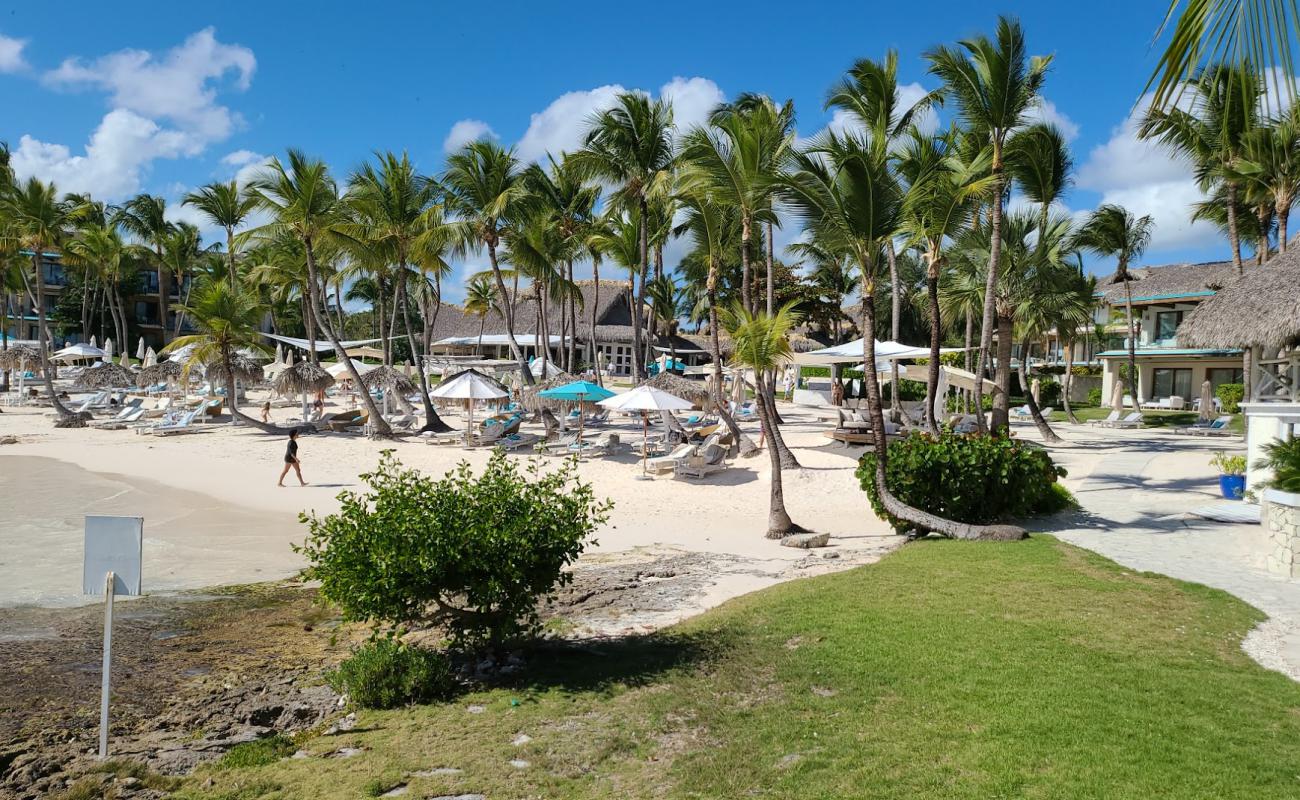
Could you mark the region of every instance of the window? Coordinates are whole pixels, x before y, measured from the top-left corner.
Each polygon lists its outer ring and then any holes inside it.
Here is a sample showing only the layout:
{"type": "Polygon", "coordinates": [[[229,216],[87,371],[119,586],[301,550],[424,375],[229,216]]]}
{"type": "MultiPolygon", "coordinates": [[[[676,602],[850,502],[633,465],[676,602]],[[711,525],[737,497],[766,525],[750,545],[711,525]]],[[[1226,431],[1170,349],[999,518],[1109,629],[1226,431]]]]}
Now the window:
{"type": "Polygon", "coordinates": [[[49,261],[42,261],[42,271],[45,285],[50,286],[61,286],[66,285],[66,277],[62,265],[49,261]]]}
{"type": "Polygon", "coordinates": [[[1186,399],[1191,398],[1192,369],[1188,368],[1175,369],[1171,368],[1156,368],[1154,372],[1154,388],[1153,399],[1162,399],[1172,396],[1176,396],[1186,399]]]}
{"type": "Polygon", "coordinates": [[[158,272],[151,270],[142,273],[142,287],[141,291],[144,293],[157,293],[159,289],[158,272]]]}
{"type": "Polygon", "coordinates": [[[1219,386],[1226,383],[1241,384],[1244,376],[1243,369],[1239,368],[1213,368],[1207,370],[1207,378],[1211,383],[1213,389],[1217,391],[1219,386]]]}
{"type": "Polygon", "coordinates": [[[1172,311],[1170,312],[1160,312],[1156,314],[1156,324],[1155,329],[1156,337],[1156,341],[1166,341],[1174,339],[1178,328],[1182,321],[1184,312],[1180,311],[1172,311]]]}

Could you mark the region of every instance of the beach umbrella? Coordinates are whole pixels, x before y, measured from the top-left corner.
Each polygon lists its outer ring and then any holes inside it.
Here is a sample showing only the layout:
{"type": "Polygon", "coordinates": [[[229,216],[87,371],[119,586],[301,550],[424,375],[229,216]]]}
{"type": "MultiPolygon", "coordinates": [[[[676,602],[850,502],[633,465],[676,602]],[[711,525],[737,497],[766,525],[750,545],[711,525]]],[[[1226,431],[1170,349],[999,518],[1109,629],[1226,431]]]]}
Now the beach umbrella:
{"type": "Polygon", "coordinates": [[[368,368],[361,376],[361,381],[366,391],[381,389],[384,393],[384,411],[388,414],[390,397],[394,393],[405,395],[415,392],[415,385],[407,375],[392,367],[384,365],[362,365],[368,368]]]}
{"type": "Polygon", "coordinates": [[[292,366],[294,362],[294,354],[292,350],[288,350],[285,355],[285,359],[283,363],[287,366],[292,366]]]}
{"type": "MultiPolygon", "coordinates": [[[[326,368],[326,371],[337,380],[350,378],[346,362],[340,360],[326,368]]],[[[376,368],[376,365],[369,365],[355,359],[351,359],[352,365],[361,376],[376,368]]]]}
{"type": "Polygon", "coordinates": [[[694,404],[690,401],[653,387],[646,384],[642,384],[628,392],[601,400],[597,403],[606,408],[627,411],[640,411],[643,423],[643,470],[642,479],[646,479],[648,475],[646,463],[647,456],[648,424],[646,413],[650,411],[666,412],[691,409],[694,404]]]}
{"type": "Polygon", "coordinates": [[[278,372],[273,382],[274,389],[281,395],[302,394],[302,418],[305,422],[308,417],[308,407],[307,394],[323,391],[335,383],[335,379],[319,366],[307,361],[301,361],[278,372]]]}
{"type": "Polygon", "coordinates": [[[114,346],[111,338],[106,337],[103,348],[102,348],[105,352],[105,360],[109,360],[111,361],[114,355],[114,346]]]}
{"type": "Polygon", "coordinates": [[[29,345],[11,345],[6,349],[0,350],[0,370],[17,371],[18,389],[19,396],[22,396],[27,368],[40,364],[40,353],[37,348],[29,345]]]}
{"type": "Polygon", "coordinates": [[[641,384],[675,396],[689,400],[696,406],[706,408],[712,405],[712,397],[709,384],[704,381],[693,380],[670,372],[665,371],[657,374],[641,384]]]}
{"type": "Polygon", "coordinates": [[[1031,393],[1036,405],[1041,405],[1040,395],[1041,389],[1041,380],[1036,377],[1031,382],[1031,393]]]}
{"type": "Polygon", "coordinates": [[[949,373],[946,367],[941,366],[939,372],[939,376],[934,393],[934,398],[933,405],[931,409],[931,417],[937,424],[943,417],[949,383],[949,373]]]}
{"type": "Polygon", "coordinates": [[[170,360],[146,365],[142,367],[137,376],[138,385],[147,387],[155,384],[167,382],[180,378],[183,372],[183,366],[177,361],[170,360]]]}
{"type": "Polygon", "coordinates": [[[1204,380],[1201,386],[1199,414],[1200,419],[1205,420],[1211,420],[1215,418],[1214,395],[1212,383],[1208,380],[1204,380]]]}
{"type": "Polygon", "coordinates": [[[275,353],[275,363],[284,363],[284,357],[283,348],[281,343],[277,343],[275,353]]]}
{"type": "Polygon", "coordinates": [[[146,351],[143,359],[142,366],[147,367],[153,366],[157,364],[157,355],[153,348],[149,347],[146,351]]]}
{"type": "Polygon", "coordinates": [[[474,425],[473,418],[473,401],[499,399],[509,396],[509,392],[498,382],[474,369],[467,369],[441,382],[430,391],[430,396],[445,399],[460,399],[466,401],[468,410],[467,417],[466,444],[469,445],[474,425]]]}
{"type": "Polygon", "coordinates": [[[96,347],[96,338],[93,334],[90,338],[88,345],[93,348],[96,347]]]}
{"type": "Polygon", "coordinates": [[[136,352],[136,359],[143,361],[146,351],[145,341],[143,337],[139,337],[136,352]]]}
{"type": "Polygon", "coordinates": [[[94,389],[125,388],[135,385],[136,377],[128,370],[111,362],[102,362],[87,369],[78,377],[77,386],[94,389]]]}
{"type": "MultiPolygon", "coordinates": [[[[613,392],[597,384],[583,380],[540,391],[537,396],[545,399],[569,402],[598,402],[615,396],[613,392]]],[[[584,415],[579,412],[579,429],[577,441],[581,445],[583,433],[584,415]]]]}
{"type": "Polygon", "coordinates": [[[93,359],[101,359],[105,357],[105,352],[98,348],[88,344],[76,344],[64,348],[56,352],[52,358],[56,360],[71,361],[93,359]]]}
{"type": "Polygon", "coordinates": [[[120,366],[126,368],[130,368],[130,359],[129,354],[124,350],[121,355],[120,362],[120,366]]]}
{"type": "Polygon", "coordinates": [[[1114,383],[1111,401],[1111,408],[1115,410],[1121,410],[1123,406],[1124,391],[1122,382],[1117,377],[1114,383]]]}

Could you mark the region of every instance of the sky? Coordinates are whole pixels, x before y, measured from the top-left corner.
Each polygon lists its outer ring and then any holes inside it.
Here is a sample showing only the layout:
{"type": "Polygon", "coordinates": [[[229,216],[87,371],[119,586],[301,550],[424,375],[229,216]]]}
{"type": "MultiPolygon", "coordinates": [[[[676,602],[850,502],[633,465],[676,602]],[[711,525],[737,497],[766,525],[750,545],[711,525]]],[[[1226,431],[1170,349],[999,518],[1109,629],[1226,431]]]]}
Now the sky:
{"type": "MultiPolygon", "coordinates": [[[[1134,136],[1134,117],[1158,52],[1151,44],[1164,4],[1136,2],[1004,2],[998,6],[941,0],[919,3],[730,2],[433,4],[261,2],[151,4],[148,12],[126,12],[121,4],[26,3],[0,9],[0,141],[9,142],[17,174],[55,181],[61,191],[88,192],[111,203],[145,191],[168,198],[173,218],[202,223],[195,212],[178,204],[186,192],[211,180],[249,177],[270,157],[294,146],[325,159],[341,179],[377,150],[408,151],[422,172],[438,173],[447,150],[476,137],[492,135],[527,161],[579,146],[586,117],[609,104],[618,91],[634,89],[672,98],[679,127],[700,123],[715,104],[748,90],[795,102],[800,137],[846,122],[821,108],[827,88],[857,59],[898,51],[901,92],[907,98],[937,87],[922,55],[931,47],[981,33],[992,34],[999,12],[1021,19],[1031,53],[1054,57],[1037,116],[1058,124],[1071,140],[1077,173],[1062,209],[1078,215],[1109,201],[1154,217],[1156,228],[1145,264],[1225,258],[1227,246],[1211,227],[1188,223],[1188,206],[1200,197],[1186,164],[1134,136]]],[[[458,280],[483,266],[474,258],[456,265],[458,280]]],[[[799,234],[790,224],[777,237],[778,248],[799,234]]],[[[1103,273],[1113,265],[1092,259],[1088,268],[1103,273]]]]}

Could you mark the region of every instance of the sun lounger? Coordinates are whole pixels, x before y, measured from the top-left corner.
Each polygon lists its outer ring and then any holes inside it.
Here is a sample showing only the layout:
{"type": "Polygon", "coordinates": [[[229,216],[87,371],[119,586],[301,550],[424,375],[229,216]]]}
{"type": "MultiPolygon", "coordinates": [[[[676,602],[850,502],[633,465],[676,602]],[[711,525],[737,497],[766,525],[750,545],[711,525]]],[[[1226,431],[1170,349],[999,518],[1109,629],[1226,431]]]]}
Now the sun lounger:
{"type": "Polygon", "coordinates": [[[675,465],[674,472],[675,477],[691,479],[701,479],[709,475],[726,469],[725,461],[727,450],[715,440],[699,447],[696,452],[690,455],[681,462],[675,465]]]}
{"type": "Polygon", "coordinates": [[[467,434],[463,431],[448,431],[439,433],[431,432],[426,432],[420,435],[425,439],[425,443],[429,445],[450,445],[464,442],[467,434]]]}
{"type": "Polygon", "coordinates": [[[577,434],[575,433],[563,435],[555,440],[545,443],[538,451],[545,455],[565,455],[569,450],[577,441],[577,434]]]}
{"type": "Polygon", "coordinates": [[[646,459],[646,470],[657,474],[664,472],[674,471],[677,465],[683,462],[696,451],[697,446],[689,444],[680,444],[666,455],[646,459]]]}
{"type": "Polygon", "coordinates": [[[333,432],[354,432],[366,425],[369,418],[368,414],[363,413],[351,418],[327,423],[328,429],[333,432]]]}
{"type": "Polygon", "coordinates": [[[198,432],[198,428],[194,424],[194,420],[202,413],[204,406],[200,406],[185,413],[173,424],[161,425],[146,429],[149,434],[162,436],[193,433],[198,432]]]}
{"type": "Polygon", "coordinates": [[[318,431],[328,430],[332,424],[337,423],[350,422],[355,420],[362,416],[362,411],[358,409],[353,409],[332,413],[324,416],[319,420],[313,423],[318,431]]]}
{"type": "Polygon", "coordinates": [[[98,407],[107,401],[108,392],[102,391],[92,396],[73,408],[73,413],[83,413],[87,412],[93,407],[98,407]]]}
{"type": "Polygon", "coordinates": [[[513,451],[522,448],[529,448],[542,441],[542,437],[535,434],[520,434],[519,433],[504,436],[495,443],[496,446],[508,451],[513,451]]]}
{"type": "Polygon", "coordinates": [[[1122,419],[1109,424],[1108,427],[1123,429],[1134,429],[1142,427],[1143,423],[1143,416],[1141,412],[1131,412],[1122,419]]]}
{"type": "Polygon", "coordinates": [[[1089,420],[1087,424],[1094,426],[1104,426],[1119,421],[1121,413],[1119,409],[1113,409],[1106,418],[1098,420],[1089,420]]]}
{"type": "Polygon", "coordinates": [[[104,430],[121,430],[142,419],[146,410],[138,406],[125,406],[117,415],[111,418],[91,423],[92,427],[104,430]]]}
{"type": "Polygon", "coordinates": [[[1219,417],[1212,422],[1198,423],[1185,427],[1175,428],[1175,434],[1206,436],[1230,436],[1236,434],[1228,427],[1233,418],[1232,414],[1219,417]]]}

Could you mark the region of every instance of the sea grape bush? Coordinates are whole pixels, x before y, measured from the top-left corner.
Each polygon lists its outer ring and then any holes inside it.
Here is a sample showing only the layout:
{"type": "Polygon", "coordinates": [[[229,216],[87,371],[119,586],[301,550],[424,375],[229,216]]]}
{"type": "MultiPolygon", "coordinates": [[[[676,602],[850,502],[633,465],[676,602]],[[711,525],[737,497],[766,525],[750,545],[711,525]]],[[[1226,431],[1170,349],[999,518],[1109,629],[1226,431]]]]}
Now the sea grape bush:
{"type": "MultiPolygon", "coordinates": [[[[1073,504],[1070,494],[1055,482],[1067,472],[1054,464],[1047,452],[1010,438],[959,434],[946,431],[938,436],[917,432],[889,444],[885,484],[901,502],[951,520],[973,524],[984,524],[1059,511],[1073,504]]],[[[896,528],[907,527],[905,522],[888,516],[880,502],[875,482],[876,456],[870,451],[861,458],[856,474],[877,515],[890,521],[896,528]]]]}
{"type": "Polygon", "coordinates": [[[424,703],[449,697],[454,691],[455,683],[447,658],[441,653],[405,644],[394,637],[380,637],[357,648],[338,667],[327,674],[329,685],[362,708],[389,709],[405,705],[424,703]]]}
{"type": "Polygon", "coordinates": [[[549,471],[532,459],[522,468],[498,451],[477,475],[466,462],[436,480],[416,470],[404,468],[391,451],[383,451],[377,469],[361,476],[369,490],[340,493],[341,510],[323,517],[304,513],[299,518],[310,528],[305,543],[297,549],[309,560],[308,576],[321,582],[321,595],[340,608],[345,620],[366,622],[391,631],[417,623],[444,626],[454,647],[496,646],[511,637],[536,630],[538,600],[572,580],[565,568],[579,556],[595,530],[606,520],[612,503],[595,498],[591,486],[576,479],[576,464],[568,461],[549,471]]]}

